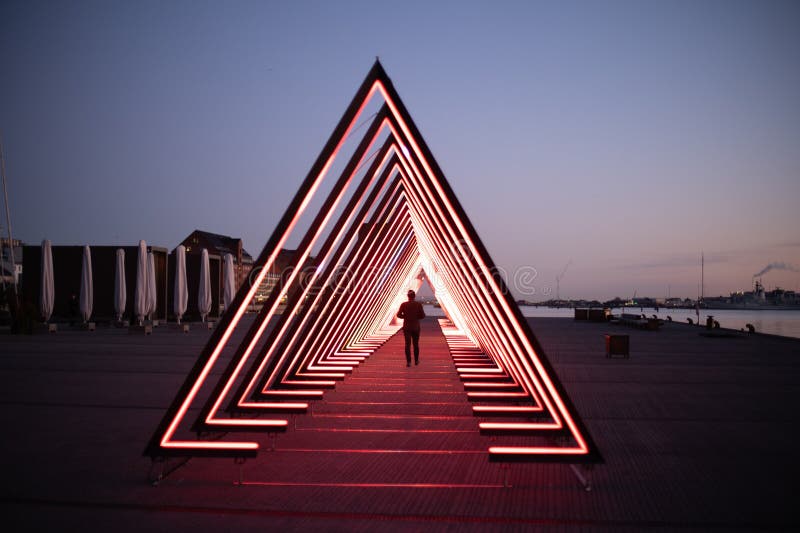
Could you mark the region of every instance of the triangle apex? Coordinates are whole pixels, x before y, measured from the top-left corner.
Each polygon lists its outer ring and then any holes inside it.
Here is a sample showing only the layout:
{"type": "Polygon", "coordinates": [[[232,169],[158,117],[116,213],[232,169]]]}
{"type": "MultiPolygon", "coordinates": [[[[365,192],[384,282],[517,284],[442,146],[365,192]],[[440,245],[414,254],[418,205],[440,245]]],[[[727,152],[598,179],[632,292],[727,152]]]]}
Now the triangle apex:
{"type": "Polygon", "coordinates": [[[375,56],[375,60],[371,69],[371,73],[375,74],[375,75],[388,78],[385,69],[382,64],[380,60],[379,56],[375,56]]]}

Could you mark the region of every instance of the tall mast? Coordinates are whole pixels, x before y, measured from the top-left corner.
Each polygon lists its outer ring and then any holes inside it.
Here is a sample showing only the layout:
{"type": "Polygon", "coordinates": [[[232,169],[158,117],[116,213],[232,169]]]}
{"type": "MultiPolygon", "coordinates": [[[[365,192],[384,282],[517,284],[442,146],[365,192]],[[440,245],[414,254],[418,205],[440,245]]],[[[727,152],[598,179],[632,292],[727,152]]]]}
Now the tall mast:
{"type": "Polygon", "coordinates": [[[560,300],[560,279],[562,279],[566,272],[572,261],[572,259],[569,260],[569,261],[564,267],[560,273],[556,278],[557,287],[556,294],[556,300],[560,300]]]}
{"type": "Polygon", "coordinates": [[[12,278],[14,286],[14,292],[16,296],[17,283],[16,274],[16,264],[14,255],[14,251],[10,213],[6,181],[5,163],[2,146],[2,138],[0,135],[0,173],[2,177],[2,181],[4,197],[6,221],[7,225],[8,239],[12,272],[12,278]]]}
{"type": "MultiPolygon", "coordinates": [[[[3,291],[5,291],[6,287],[5,277],[2,271],[3,266],[2,268],[3,254],[2,252],[3,248],[2,237],[0,236],[0,280],[2,284],[3,291]]],[[[2,227],[0,227],[0,234],[2,233],[2,227]]]]}
{"type": "Polygon", "coordinates": [[[700,296],[700,300],[702,303],[704,296],[704,254],[701,250],[701,277],[700,296]]]}

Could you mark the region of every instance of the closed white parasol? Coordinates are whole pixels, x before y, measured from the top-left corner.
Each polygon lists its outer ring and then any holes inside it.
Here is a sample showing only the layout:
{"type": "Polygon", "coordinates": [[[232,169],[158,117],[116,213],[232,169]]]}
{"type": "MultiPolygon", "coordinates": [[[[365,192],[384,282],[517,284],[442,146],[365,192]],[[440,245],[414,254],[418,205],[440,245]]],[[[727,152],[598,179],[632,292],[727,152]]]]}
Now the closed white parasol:
{"type": "Polygon", "coordinates": [[[155,272],[154,255],[152,252],[148,252],[147,261],[147,313],[148,319],[152,319],[157,309],[157,292],[155,272]]]}
{"type": "Polygon", "coordinates": [[[207,249],[203,248],[201,257],[200,276],[198,294],[198,309],[203,322],[205,322],[208,314],[210,313],[212,300],[211,296],[210,273],[209,257],[207,249]]]}
{"type": "Polygon", "coordinates": [[[234,297],[235,293],[234,263],[232,254],[228,253],[224,257],[223,280],[223,300],[225,309],[228,309],[234,297]]]}
{"type": "Polygon", "coordinates": [[[93,281],[91,255],[90,247],[86,245],[83,250],[81,282],[79,298],[79,308],[84,322],[88,322],[92,314],[93,302],[93,281]]]}
{"type": "Polygon", "coordinates": [[[147,313],[147,252],[145,240],[140,240],[137,256],[137,264],[136,285],[134,307],[134,311],[140,326],[144,318],[147,313]]]}
{"type": "Polygon", "coordinates": [[[117,249],[116,254],[115,284],[114,287],[114,304],[117,320],[121,321],[125,311],[127,301],[125,272],[125,253],[123,249],[117,249]]]}
{"type": "Polygon", "coordinates": [[[174,286],[173,305],[178,324],[180,324],[181,320],[187,309],[188,303],[188,296],[186,272],[186,250],[183,245],[179,245],[176,250],[176,265],[174,286]]]}
{"type": "Polygon", "coordinates": [[[49,240],[46,239],[42,241],[41,250],[41,277],[40,304],[40,313],[45,322],[49,320],[52,314],[54,306],[54,283],[53,264],[51,244],[49,240]]]}

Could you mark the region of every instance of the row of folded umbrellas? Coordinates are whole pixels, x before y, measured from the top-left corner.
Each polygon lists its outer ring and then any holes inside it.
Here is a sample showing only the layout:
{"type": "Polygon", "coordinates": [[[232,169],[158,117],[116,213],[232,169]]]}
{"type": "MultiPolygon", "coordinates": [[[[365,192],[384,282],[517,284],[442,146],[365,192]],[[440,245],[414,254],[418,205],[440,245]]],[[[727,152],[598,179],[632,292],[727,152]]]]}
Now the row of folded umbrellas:
{"type": "MultiPolygon", "coordinates": [[[[134,312],[140,324],[146,319],[151,319],[157,308],[157,294],[154,257],[152,252],[148,252],[146,242],[141,239],[137,253],[136,289],[134,295],[134,312]]],[[[42,245],[40,305],[40,313],[46,323],[50,318],[54,308],[54,275],[51,242],[43,239],[42,245]]],[[[186,312],[188,304],[188,292],[186,272],[186,248],[181,244],[176,250],[176,260],[175,277],[173,288],[173,310],[179,323],[186,312]]],[[[90,246],[84,246],[83,252],[79,301],[79,309],[84,322],[88,322],[92,315],[93,301],[93,285],[90,246]]],[[[127,293],[125,270],[125,250],[117,249],[116,254],[114,294],[114,304],[117,320],[121,320],[126,311],[127,293]]],[[[212,303],[209,258],[207,250],[202,249],[198,295],[198,309],[204,322],[210,312],[212,303]]],[[[234,265],[232,254],[225,254],[223,265],[223,300],[225,309],[229,306],[235,294],[234,265]]]]}

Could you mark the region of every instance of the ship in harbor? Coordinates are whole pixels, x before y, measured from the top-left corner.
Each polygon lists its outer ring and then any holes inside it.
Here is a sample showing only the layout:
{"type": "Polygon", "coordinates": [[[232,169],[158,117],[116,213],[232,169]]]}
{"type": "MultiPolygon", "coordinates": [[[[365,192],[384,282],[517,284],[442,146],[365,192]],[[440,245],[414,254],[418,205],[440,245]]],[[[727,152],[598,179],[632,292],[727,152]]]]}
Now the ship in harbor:
{"type": "Polygon", "coordinates": [[[653,309],[657,312],[660,308],[669,309],[720,309],[743,310],[800,310],[800,292],[784,289],[777,287],[771,290],[766,290],[761,280],[756,279],[752,291],[739,291],[731,293],[727,296],[705,297],[696,299],[667,297],[666,298],[636,297],[635,292],[633,298],[625,299],[617,297],[611,300],[602,302],[595,300],[550,300],[538,302],[517,301],[518,305],[557,308],[573,308],[577,307],[594,308],[636,308],[642,311],[646,309],[653,309]]]}
{"type": "Polygon", "coordinates": [[[752,291],[740,291],[732,293],[727,297],[722,296],[718,297],[705,298],[701,303],[701,307],[721,309],[800,309],[800,293],[791,290],[787,290],[777,287],[768,292],[760,279],[755,279],[752,291]]]}

